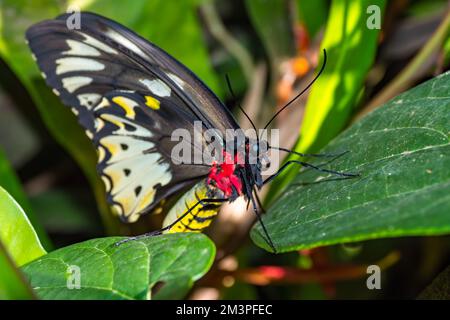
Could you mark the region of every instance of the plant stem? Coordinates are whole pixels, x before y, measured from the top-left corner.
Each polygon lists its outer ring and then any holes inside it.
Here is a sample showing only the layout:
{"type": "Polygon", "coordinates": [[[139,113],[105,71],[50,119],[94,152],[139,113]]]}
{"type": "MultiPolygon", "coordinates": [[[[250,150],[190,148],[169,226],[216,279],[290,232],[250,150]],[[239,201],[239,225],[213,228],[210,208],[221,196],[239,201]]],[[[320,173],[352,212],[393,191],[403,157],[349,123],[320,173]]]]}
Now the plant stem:
{"type": "Polygon", "coordinates": [[[254,73],[254,66],[253,61],[251,56],[245,48],[245,47],[240,44],[226,29],[221,20],[215,8],[213,3],[208,2],[201,5],[201,10],[204,16],[207,25],[211,33],[233,57],[237,60],[241,67],[245,77],[247,81],[247,83],[251,83],[252,77],[254,73]]]}

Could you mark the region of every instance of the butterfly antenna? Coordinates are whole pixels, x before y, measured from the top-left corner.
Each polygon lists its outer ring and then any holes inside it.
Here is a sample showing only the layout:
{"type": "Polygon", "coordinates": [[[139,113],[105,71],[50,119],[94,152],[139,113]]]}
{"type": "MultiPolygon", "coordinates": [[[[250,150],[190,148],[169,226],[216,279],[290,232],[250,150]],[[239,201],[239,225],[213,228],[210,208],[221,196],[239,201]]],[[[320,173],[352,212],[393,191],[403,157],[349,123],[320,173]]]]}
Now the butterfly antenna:
{"type": "MultiPolygon", "coordinates": [[[[255,134],[257,135],[257,130],[255,125],[250,117],[238,102],[237,105],[242,112],[251,124],[254,130],[255,130],[255,134]]],[[[225,75],[228,88],[234,100],[237,100],[231,85],[231,82],[229,78],[228,74],[225,75]]]]}
{"type": "Polygon", "coordinates": [[[326,51],[327,50],[323,49],[323,53],[324,57],[322,66],[319,72],[318,73],[310,83],[298,94],[286,104],[277,112],[274,115],[268,122],[264,127],[264,130],[268,127],[273,120],[283,111],[288,107],[296,100],[305,92],[310,88],[319,77],[323,71],[325,67],[327,59],[326,51]]]}

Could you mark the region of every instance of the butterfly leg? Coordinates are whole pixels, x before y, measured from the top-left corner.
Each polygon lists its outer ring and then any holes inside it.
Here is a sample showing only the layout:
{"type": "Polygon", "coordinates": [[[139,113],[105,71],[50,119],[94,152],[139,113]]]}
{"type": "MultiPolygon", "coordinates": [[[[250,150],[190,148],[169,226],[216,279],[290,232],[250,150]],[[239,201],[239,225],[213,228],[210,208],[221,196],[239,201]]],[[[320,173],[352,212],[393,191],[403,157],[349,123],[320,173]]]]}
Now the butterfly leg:
{"type": "Polygon", "coordinates": [[[229,200],[228,198],[217,199],[213,198],[204,198],[206,199],[202,199],[197,202],[179,217],[173,222],[165,227],[161,228],[161,229],[149,232],[141,235],[129,237],[125,239],[121,240],[114,244],[117,246],[130,241],[133,241],[149,237],[160,235],[164,232],[170,229],[189,214],[199,205],[201,204],[216,203],[221,203],[225,202],[229,200]]]}
{"type": "Polygon", "coordinates": [[[258,206],[263,214],[267,212],[266,211],[263,206],[256,189],[252,190],[254,191],[253,193],[255,198],[258,205],[258,206]]]}
{"type": "Polygon", "coordinates": [[[322,172],[334,174],[339,176],[350,177],[355,177],[360,176],[360,174],[341,172],[332,170],[324,169],[319,167],[302,161],[296,160],[290,160],[283,164],[279,170],[274,174],[269,177],[263,181],[263,185],[271,181],[292,164],[299,164],[312,169],[322,172]]]}
{"type": "Polygon", "coordinates": [[[277,250],[269,234],[263,221],[261,216],[261,212],[259,210],[255,200],[255,198],[253,195],[250,197],[250,201],[251,200],[254,212],[262,228],[265,235],[263,238],[273,251],[273,253],[277,253],[277,250]]]}
{"type": "Polygon", "coordinates": [[[338,158],[344,155],[350,151],[344,151],[340,153],[330,154],[332,153],[327,153],[309,154],[301,153],[296,151],[281,147],[277,147],[269,146],[269,149],[272,149],[286,152],[288,153],[297,155],[303,157],[307,157],[326,158],[338,158]]]}

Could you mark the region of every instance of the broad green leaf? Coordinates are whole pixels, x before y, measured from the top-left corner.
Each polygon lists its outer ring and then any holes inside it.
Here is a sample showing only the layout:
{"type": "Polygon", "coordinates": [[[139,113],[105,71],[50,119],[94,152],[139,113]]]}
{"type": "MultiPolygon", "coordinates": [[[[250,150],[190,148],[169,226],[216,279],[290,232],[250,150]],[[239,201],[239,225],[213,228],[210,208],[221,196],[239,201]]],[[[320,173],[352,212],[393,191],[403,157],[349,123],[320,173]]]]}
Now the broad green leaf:
{"type": "Polygon", "coordinates": [[[21,266],[47,253],[42,246],[37,235],[25,213],[15,200],[0,186],[0,240],[5,246],[9,254],[17,265],[21,266]]]}
{"type": "Polygon", "coordinates": [[[443,46],[444,60],[444,64],[445,66],[449,64],[450,62],[450,29],[447,34],[446,39],[444,42],[443,46]]]}
{"type": "MultiPolygon", "coordinates": [[[[37,107],[46,126],[53,136],[71,155],[75,159],[86,175],[95,194],[104,224],[110,234],[119,232],[119,224],[118,219],[113,218],[105,200],[104,187],[96,172],[96,154],[87,137],[68,108],[62,105],[59,100],[44,83],[35,62],[31,59],[31,54],[24,41],[25,30],[34,23],[47,19],[54,18],[68,9],[65,1],[46,0],[29,1],[23,0],[8,0],[0,3],[1,7],[0,38],[0,55],[9,65],[26,87],[37,107]]],[[[217,92],[219,88],[206,54],[206,46],[202,40],[202,35],[198,20],[195,14],[196,1],[189,0],[177,3],[177,6],[167,6],[165,1],[135,1],[131,3],[123,1],[92,1],[70,1],[83,10],[89,10],[106,16],[123,24],[159,45],[184,63],[217,92]]]]}
{"type": "Polygon", "coordinates": [[[379,29],[368,29],[367,24],[369,16],[366,12],[369,5],[377,5],[382,11],[385,5],[385,1],[381,0],[374,1],[370,0],[359,1],[343,0],[333,0],[324,37],[321,47],[327,50],[328,60],[325,71],[314,85],[307,103],[304,119],[301,130],[301,139],[297,150],[312,150],[323,147],[344,127],[354,107],[358,95],[363,87],[365,78],[373,62],[377,48],[379,29]]]}
{"type": "Polygon", "coordinates": [[[38,220],[33,213],[28,199],[23,190],[19,180],[6,157],[0,148],[0,187],[3,187],[18,203],[24,210],[26,212],[27,216],[42,242],[47,249],[51,248],[51,243],[44,229],[41,224],[38,220]]]}
{"type": "MultiPolygon", "coordinates": [[[[280,252],[333,244],[386,237],[450,234],[450,73],[445,73],[398,96],[373,112],[347,130],[326,147],[322,152],[350,151],[325,167],[335,170],[360,173],[361,177],[335,181],[326,181],[337,177],[310,170],[300,173],[294,181],[263,218],[269,233],[280,252]]],[[[252,231],[252,237],[259,246],[268,248],[261,236],[261,229],[258,224],[252,231]]]]}
{"type": "MultiPolygon", "coordinates": [[[[123,238],[118,237],[95,239],[73,245],[54,251],[23,267],[23,271],[30,279],[32,287],[40,298],[47,299],[146,299],[151,298],[151,291],[156,285],[160,286],[161,297],[168,298],[182,298],[187,292],[194,281],[198,279],[206,273],[214,260],[215,252],[214,244],[204,234],[169,234],[125,243],[115,247],[116,242],[123,238]],[[78,283],[76,275],[80,275],[78,283]],[[75,288],[79,283],[79,289],[75,288]]],[[[158,298],[159,292],[153,297],[158,298]]]]}
{"type": "Polygon", "coordinates": [[[3,245],[0,240],[0,300],[6,300],[29,299],[34,299],[34,295],[29,285],[26,280],[23,276],[21,272],[17,268],[11,258],[10,258],[3,245]]]}
{"type": "MultiPolygon", "coordinates": [[[[364,80],[374,60],[377,48],[379,29],[369,29],[366,24],[369,16],[366,12],[369,5],[377,5],[383,11],[385,4],[384,0],[373,1],[369,0],[358,1],[344,0],[334,0],[331,5],[323,41],[322,40],[320,55],[322,55],[322,49],[326,49],[328,58],[325,70],[312,88],[307,103],[304,117],[301,128],[300,137],[294,149],[299,152],[306,153],[315,152],[323,147],[341,131],[347,123],[356,105],[357,99],[364,87],[364,80]]],[[[277,190],[281,190],[295,175],[295,170],[287,170],[278,180],[272,189],[271,195],[275,195],[277,190]]]]}

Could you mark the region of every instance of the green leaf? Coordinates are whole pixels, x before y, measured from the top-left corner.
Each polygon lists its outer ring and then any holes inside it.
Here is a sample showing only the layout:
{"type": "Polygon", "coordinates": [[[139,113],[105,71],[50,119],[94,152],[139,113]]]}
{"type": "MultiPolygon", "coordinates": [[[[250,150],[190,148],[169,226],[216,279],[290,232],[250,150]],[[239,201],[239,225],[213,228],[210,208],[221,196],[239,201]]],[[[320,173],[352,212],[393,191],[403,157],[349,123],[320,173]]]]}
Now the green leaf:
{"type": "Polygon", "coordinates": [[[43,227],[31,209],[30,203],[22,188],[21,184],[17,176],[6,157],[0,148],[0,186],[4,188],[18,203],[22,207],[26,213],[31,223],[42,242],[47,249],[52,247],[51,243],[43,227]]]}
{"type": "MultiPolygon", "coordinates": [[[[186,294],[193,282],[205,274],[212,264],[215,254],[215,246],[204,234],[169,234],[125,243],[118,246],[113,245],[122,238],[118,237],[95,239],[73,245],[54,251],[23,267],[23,271],[31,281],[31,285],[39,297],[45,299],[147,299],[151,297],[151,290],[157,284],[162,285],[161,292],[163,298],[181,298],[186,294]],[[78,267],[80,277],[79,288],[68,289],[67,284],[77,285],[75,274],[70,275],[68,267],[75,271],[78,267]]],[[[158,298],[159,292],[153,297],[158,298]]]]}
{"type": "Polygon", "coordinates": [[[21,272],[17,268],[12,260],[9,256],[0,240],[0,300],[6,300],[29,299],[34,299],[34,295],[29,285],[26,280],[23,276],[21,272]]]}
{"type": "MultiPolygon", "coordinates": [[[[325,167],[335,170],[360,173],[361,177],[335,181],[325,181],[337,177],[309,170],[299,174],[292,184],[264,217],[264,221],[275,245],[281,252],[333,244],[386,237],[434,235],[450,233],[450,73],[445,73],[397,97],[368,115],[343,133],[325,148],[323,152],[334,153],[348,150],[349,152],[325,167]]],[[[258,224],[252,231],[252,238],[260,247],[269,248],[261,236],[261,229],[258,224]]]]}
{"type": "Polygon", "coordinates": [[[41,256],[46,254],[46,252],[42,246],[37,235],[25,213],[15,200],[0,186],[0,240],[5,246],[13,261],[19,266],[21,266],[41,256]]]}
{"type": "Polygon", "coordinates": [[[369,29],[366,22],[370,15],[365,12],[370,5],[376,5],[383,10],[386,1],[380,0],[375,1],[371,0],[358,1],[344,0],[334,0],[332,4],[325,34],[320,48],[327,49],[328,59],[325,71],[315,84],[308,99],[304,120],[302,124],[301,134],[302,138],[298,146],[298,150],[313,150],[324,146],[339,133],[347,122],[356,101],[358,95],[363,87],[365,78],[375,58],[379,29],[369,29]]]}
{"type": "MultiPolygon", "coordinates": [[[[328,58],[325,70],[315,83],[309,95],[301,128],[300,137],[294,149],[298,152],[305,153],[315,152],[323,147],[342,130],[347,123],[357,103],[357,99],[364,87],[365,78],[374,60],[377,49],[378,29],[371,30],[367,26],[367,20],[370,16],[366,12],[369,5],[378,5],[382,12],[385,5],[385,0],[365,0],[361,1],[341,0],[334,0],[331,5],[324,37],[320,48],[326,49],[328,58]]],[[[288,170],[281,175],[270,194],[275,196],[277,190],[282,190],[295,175],[295,170],[288,170]]]]}
{"type": "Polygon", "coordinates": [[[31,210],[29,202],[21,186],[20,182],[18,178],[5,155],[0,148],[0,186],[1,186],[16,199],[16,200],[27,212],[31,210]]]}

